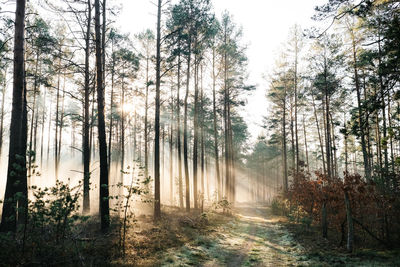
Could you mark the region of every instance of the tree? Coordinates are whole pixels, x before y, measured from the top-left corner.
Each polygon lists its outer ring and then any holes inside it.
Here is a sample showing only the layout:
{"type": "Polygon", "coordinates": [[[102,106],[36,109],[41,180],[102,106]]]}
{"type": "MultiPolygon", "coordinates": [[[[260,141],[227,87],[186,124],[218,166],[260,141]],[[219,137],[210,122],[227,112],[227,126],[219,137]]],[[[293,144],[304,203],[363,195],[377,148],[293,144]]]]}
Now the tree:
{"type": "Polygon", "coordinates": [[[145,61],[145,104],[144,127],[144,159],[145,177],[148,177],[149,173],[148,171],[149,165],[148,160],[149,162],[149,145],[150,125],[148,117],[149,105],[149,96],[150,86],[154,85],[154,81],[151,77],[150,70],[150,66],[153,57],[152,50],[154,46],[155,37],[153,32],[149,29],[137,35],[137,39],[138,38],[141,45],[142,50],[141,54],[145,61]]]}
{"type": "Polygon", "coordinates": [[[16,226],[17,218],[27,211],[27,192],[26,169],[26,144],[21,143],[26,139],[26,132],[22,129],[27,127],[23,125],[24,119],[24,110],[26,110],[26,103],[24,99],[26,96],[26,92],[24,82],[25,75],[24,64],[24,43],[25,21],[26,0],[18,0],[16,5],[15,22],[14,47],[13,97],[13,103],[11,117],[9,154],[6,189],[5,192],[2,216],[1,227],[1,232],[16,231],[16,226]]]}
{"type": "Polygon", "coordinates": [[[286,132],[287,124],[287,107],[289,95],[288,91],[292,80],[289,73],[287,71],[287,67],[286,62],[278,63],[276,74],[276,78],[274,77],[271,83],[270,89],[267,94],[267,96],[274,105],[273,112],[270,120],[269,121],[269,129],[273,131],[273,128],[280,128],[279,136],[281,136],[280,141],[282,147],[283,177],[283,188],[284,192],[287,192],[289,187],[288,180],[287,153],[287,136],[286,132]],[[281,123],[280,127],[275,124],[281,123]]]}
{"type": "Polygon", "coordinates": [[[332,177],[333,173],[332,137],[331,114],[331,100],[332,96],[338,89],[340,85],[338,78],[336,76],[336,72],[338,72],[338,67],[342,62],[342,55],[339,50],[339,44],[336,36],[332,36],[324,35],[321,40],[318,40],[315,44],[315,48],[317,53],[311,62],[311,68],[317,72],[313,78],[313,87],[322,93],[321,98],[324,107],[323,112],[324,116],[325,138],[327,173],[328,177],[332,177]]]}
{"type": "Polygon", "coordinates": [[[154,169],[154,182],[155,186],[154,188],[155,192],[154,215],[154,220],[159,220],[161,216],[161,212],[160,183],[160,104],[160,98],[161,70],[161,14],[162,0],[158,0],[157,26],[156,55],[156,86],[155,109],[155,138],[154,149],[155,153],[154,158],[155,162],[154,169]]]}
{"type": "Polygon", "coordinates": [[[84,78],[84,109],[83,116],[84,120],[83,139],[83,163],[84,167],[83,174],[83,213],[90,213],[90,174],[91,176],[90,167],[90,116],[90,86],[90,64],[89,60],[90,56],[90,42],[92,10],[91,1],[89,0],[87,3],[87,17],[85,37],[85,55],[84,78]]]}
{"type": "Polygon", "coordinates": [[[98,135],[100,151],[99,150],[100,158],[100,194],[99,199],[100,205],[101,227],[102,230],[106,232],[109,227],[110,223],[109,204],[109,192],[107,151],[106,135],[105,122],[105,112],[104,89],[103,73],[102,54],[105,51],[102,51],[102,45],[100,27],[100,5],[99,0],[95,0],[95,34],[96,56],[96,66],[97,74],[96,78],[97,84],[97,94],[98,116],[98,135]]]}
{"type": "Polygon", "coordinates": [[[242,36],[242,32],[233,21],[231,15],[228,13],[224,13],[221,22],[221,29],[219,36],[221,43],[219,50],[221,57],[221,72],[223,75],[223,110],[224,132],[225,156],[225,198],[230,202],[235,203],[236,180],[235,175],[235,164],[237,160],[235,157],[235,149],[233,141],[233,135],[232,120],[234,112],[234,108],[246,104],[239,96],[243,96],[243,92],[252,90],[255,87],[246,85],[245,84],[247,58],[245,54],[245,47],[241,46],[240,41],[242,36]]]}
{"type": "Polygon", "coordinates": [[[193,171],[194,205],[197,210],[197,171],[198,127],[197,123],[198,115],[198,73],[199,59],[198,55],[204,41],[202,38],[207,36],[206,31],[211,22],[212,17],[210,13],[211,6],[209,0],[182,0],[171,8],[171,16],[168,23],[169,27],[172,31],[169,38],[175,38],[175,42],[178,46],[178,51],[186,56],[186,89],[184,103],[184,118],[183,141],[183,146],[186,194],[186,210],[190,212],[190,192],[189,173],[188,150],[188,101],[190,85],[192,59],[192,55],[195,55],[194,66],[195,64],[195,105],[194,136],[193,159],[193,171]]]}

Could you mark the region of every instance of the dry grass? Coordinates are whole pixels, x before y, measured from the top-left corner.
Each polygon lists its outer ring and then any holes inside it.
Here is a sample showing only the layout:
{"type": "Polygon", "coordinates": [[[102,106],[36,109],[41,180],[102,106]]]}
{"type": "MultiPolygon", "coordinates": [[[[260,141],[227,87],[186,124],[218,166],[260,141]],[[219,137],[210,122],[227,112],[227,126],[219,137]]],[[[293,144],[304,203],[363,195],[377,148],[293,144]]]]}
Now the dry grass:
{"type": "Polygon", "coordinates": [[[126,241],[126,254],[113,260],[111,265],[122,266],[156,266],[160,265],[163,259],[164,253],[168,250],[174,249],[198,240],[199,235],[205,235],[214,232],[213,228],[229,220],[224,216],[212,212],[202,214],[193,212],[189,214],[178,209],[174,208],[164,208],[161,221],[154,223],[152,216],[147,216],[143,215],[138,217],[134,225],[129,229],[126,241]]]}

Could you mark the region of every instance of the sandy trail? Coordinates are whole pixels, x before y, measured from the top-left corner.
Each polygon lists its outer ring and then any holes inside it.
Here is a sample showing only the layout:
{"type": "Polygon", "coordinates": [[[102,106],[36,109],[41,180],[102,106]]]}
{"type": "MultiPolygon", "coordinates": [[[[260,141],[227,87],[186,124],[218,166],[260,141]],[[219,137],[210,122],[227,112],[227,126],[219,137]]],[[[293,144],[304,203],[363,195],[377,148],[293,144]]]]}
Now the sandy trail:
{"type": "Polygon", "coordinates": [[[221,226],[211,235],[199,236],[197,241],[192,244],[187,244],[178,250],[168,252],[169,263],[165,262],[163,266],[254,266],[308,266],[307,262],[301,261],[301,257],[303,249],[300,244],[294,241],[291,235],[279,222],[279,217],[272,215],[269,208],[265,207],[247,206],[243,206],[235,209],[236,218],[228,223],[221,226]]]}

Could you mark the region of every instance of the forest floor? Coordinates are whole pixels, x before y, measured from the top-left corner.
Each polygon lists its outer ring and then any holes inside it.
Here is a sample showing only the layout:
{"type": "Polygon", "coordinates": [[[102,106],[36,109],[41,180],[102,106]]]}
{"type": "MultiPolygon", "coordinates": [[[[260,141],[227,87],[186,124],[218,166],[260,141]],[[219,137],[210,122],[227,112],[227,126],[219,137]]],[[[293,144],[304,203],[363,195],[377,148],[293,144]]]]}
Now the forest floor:
{"type": "MultiPolygon", "coordinates": [[[[273,215],[269,207],[244,206],[235,209],[233,216],[226,216],[211,212],[207,217],[207,224],[202,225],[195,217],[176,216],[167,218],[157,229],[140,230],[136,232],[136,239],[141,234],[145,236],[146,240],[154,243],[153,238],[159,235],[157,248],[149,249],[144,255],[132,254],[136,259],[133,265],[142,266],[400,266],[399,251],[392,251],[360,250],[351,255],[339,249],[328,241],[318,237],[318,233],[312,233],[310,227],[306,231],[305,226],[288,222],[286,218],[273,215]],[[159,232],[151,238],[151,232],[159,232]]],[[[137,251],[139,242],[132,246],[137,251]]],[[[129,253],[124,259],[129,259],[129,253]]],[[[125,264],[130,265],[126,260],[125,264]]]]}

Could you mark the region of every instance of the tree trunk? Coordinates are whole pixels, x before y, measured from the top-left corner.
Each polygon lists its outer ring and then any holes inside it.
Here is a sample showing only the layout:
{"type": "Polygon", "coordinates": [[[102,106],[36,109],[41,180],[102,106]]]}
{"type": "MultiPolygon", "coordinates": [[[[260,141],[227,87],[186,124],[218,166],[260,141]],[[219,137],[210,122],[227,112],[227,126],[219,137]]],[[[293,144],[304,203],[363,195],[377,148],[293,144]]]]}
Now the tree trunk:
{"type": "MultiPolygon", "coordinates": [[[[105,113],[104,92],[102,54],[102,50],[100,26],[100,7],[99,0],[95,0],[95,34],[96,54],[97,86],[97,94],[98,116],[98,136],[99,144],[100,166],[100,205],[101,227],[102,231],[107,231],[109,227],[110,223],[109,204],[109,193],[107,151],[106,135],[105,122],[105,113]]],[[[103,1],[103,5],[105,4],[103,1]]],[[[106,23],[105,21],[102,23],[106,23]]]]}
{"type": "Polygon", "coordinates": [[[38,47],[36,51],[35,69],[34,76],[33,97],[33,102],[31,108],[32,111],[30,125],[29,149],[28,154],[28,177],[32,177],[32,164],[35,160],[35,154],[33,150],[33,140],[34,124],[34,120],[36,113],[36,100],[37,94],[38,80],[39,60],[40,50],[38,47]]]}
{"type": "Polygon", "coordinates": [[[124,168],[125,156],[125,127],[126,129],[125,122],[125,115],[126,111],[124,110],[125,104],[125,98],[124,77],[124,70],[122,70],[121,92],[121,102],[120,104],[122,108],[121,107],[121,112],[120,117],[121,115],[120,123],[121,121],[120,130],[120,179],[119,183],[123,186],[120,187],[120,194],[119,192],[120,197],[122,197],[123,191],[123,187],[124,183],[123,179],[125,170],[124,168]]]}
{"type": "Polygon", "coordinates": [[[55,125],[55,129],[54,148],[54,155],[55,173],[55,177],[57,181],[58,179],[58,170],[59,172],[58,165],[58,161],[59,163],[58,156],[58,143],[59,135],[58,137],[59,131],[59,120],[60,122],[59,115],[59,111],[60,91],[60,82],[61,58],[59,58],[58,66],[59,70],[57,74],[57,85],[56,102],[56,106],[55,125]]]}
{"type": "Polygon", "coordinates": [[[213,83],[212,81],[213,95],[213,121],[214,139],[214,143],[215,163],[215,167],[217,183],[217,188],[216,186],[217,194],[217,200],[220,201],[222,192],[221,189],[221,178],[220,173],[219,158],[218,137],[217,122],[216,101],[216,84],[215,63],[215,47],[213,47],[212,66],[212,77],[213,83]]]}
{"type": "Polygon", "coordinates": [[[332,178],[331,154],[331,143],[330,118],[329,119],[330,109],[329,96],[327,80],[327,68],[326,57],[325,59],[324,68],[324,72],[325,92],[325,124],[326,136],[325,140],[326,144],[326,155],[327,155],[326,159],[327,165],[327,174],[329,178],[332,178]]]}
{"type": "Polygon", "coordinates": [[[57,161],[57,170],[59,169],[60,163],[61,154],[62,138],[62,133],[64,125],[64,120],[65,96],[65,75],[64,73],[63,86],[63,90],[61,107],[60,120],[59,130],[58,137],[58,142],[57,161]]]}
{"type": "Polygon", "coordinates": [[[174,206],[173,195],[174,195],[173,188],[174,177],[173,176],[173,134],[174,110],[174,105],[173,92],[173,88],[171,85],[171,93],[170,91],[171,97],[171,119],[169,127],[170,132],[169,141],[169,168],[170,196],[170,205],[173,206],[174,206]]]}
{"type": "Polygon", "coordinates": [[[359,127],[361,138],[361,144],[363,156],[364,168],[367,181],[371,179],[371,176],[367,151],[365,139],[363,114],[364,115],[361,105],[361,91],[359,81],[358,71],[357,67],[356,46],[354,36],[353,34],[352,36],[353,62],[354,74],[355,84],[357,95],[358,118],[359,127]]]}
{"type": "Polygon", "coordinates": [[[177,85],[177,113],[176,111],[177,117],[177,142],[178,164],[178,180],[179,200],[179,204],[180,208],[183,208],[184,204],[183,203],[183,190],[182,169],[182,161],[181,140],[181,135],[180,114],[180,84],[181,66],[180,55],[178,56],[177,85]]]}
{"type": "MultiPolygon", "coordinates": [[[[386,142],[387,138],[387,134],[386,115],[385,92],[385,87],[383,81],[382,72],[378,71],[380,85],[380,89],[382,108],[382,121],[383,138],[386,142]]],[[[388,178],[388,151],[387,146],[386,144],[383,148],[384,160],[384,176],[388,178]]],[[[382,51],[381,50],[381,36],[378,36],[378,55],[379,53],[378,59],[378,63],[380,67],[382,63],[381,60],[382,54],[381,56],[382,51]]]]}
{"type": "Polygon", "coordinates": [[[188,154],[188,127],[187,123],[188,119],[188,98],[189,94],[190,78],[191,53],[191,43],[189,38],[189,43],[188,47],[189,47],[187,62],[187,71],[186,86],[186,90],[184,104],[184,136],[183,140],[184,144],[184,163],[185,175],[186,207],[186,211],[190,213],[190,192],[189,175],[188,154]]]}
{"type": "Polygon", "coordinates": [[[27,199],[27,191],[21,191],[25,189],[19,184],[26,184],[26,166],[24,165],[26,161],[26,151],[22,149],[27,145],[21,142],[26,139],[26,136],[22,136],[24,125],[23,126],[24,115],[23,115],[26,104],[24,97],[26,90],[24,83],[24,42],[25,20],[25,12],[26,0],[16,0],[14,48],[14,62],[13,85],[13,95],[11,119],[10,130],[9,155],[7,177],[0,230],[3,232],[16,231],[17,211],[17,201],[16,197],[18,193],[22,194],[22,198],[27,199]]]}
{"type": "Polygon", "coordinates": [[[326,171],[325,156],[323,147],[323,143],[320,129],[319,125],[319,121],[318,119],[316,107],[313,93],[312,95],[312,101],[313,105],[314,115],[316,122],[317,129],[319,140],[321,151],[322,158],[323,164],[323,170],[325,175],[326,175],[326,171]]]}
{"type": "MultiPolygon", "coordinates": [[[[108,164],[109,172],[110,174],[112,159],[111,160],[112,153],[112,147],[113,125],[114,123],[113,118],[114,98],[114,93],[115,65],[114,44],[114,40],[112,40],[111,49],[112,60],[111,73],[111,86],[110,107],[110,121],[109,132],[108,153],[108,164]]],[[[136,126],[136,112],[135,114],[135,128],[136,126]]]]}
{"type": "Polygon", "coordinates": [[[202,207],[203,207],[205,191],[204,177],[205,159],[205,149],[204,144],[205,146],[204,139],[204,124],[203,97],[203,67],[201,64],[200,81],[201,79],[200,94],[200,105],[199,109],[200,121],[200,139],[201,153],[200,157],[201,173],[201,195],[202,207]]]}
{"type": "Polygon", "coordinates": [[[148,163],[149,157],[148,152],[149,144],[148,146],[149,136],[148,113],[149,106],[148,102],[149,92],[150,81],[149,80],[149,66],[150,58],[149,49],[147,46],[146,51],[146,83],[145,104],[145,108],[144,129],[144,157],[145,157],[144,161],[145,173],[145,177],[148,178],[149,176],[148,168],[149,168],[148,163]]]}
{"type": "Polygon", "coordinates": [[[298,110],[298,84],[297,86],[298,80],[297,74],[298,56],[298,47],[297,38],[296,36],[295,51],[295,60],[294,79],[294,112],[295,140],[295,145],[296,165],[296,172],[299,172],[299,151],[298,132],[298,120],[297,116],[298,110]]]}
{"type": "Polygon", "coordinates": [[[303,145],[305,145],[306,159],[307,171],[310,172],[309,163],[308,149],[307,140],[307,135],[305,123],[305,117],[303,113],[303,124],[304,140],[305,144],[303,145]]]}
{"type": "MultiPolygon", "coordinates": [[[[43,103],[42,112],[41,129],[41,142],[40,155],[41,159],[40,166],[42,171],[44,170],[43,165],[44,147],[44,133],[45,119],[46,109],[44,104],[43,103]]],[[[43,98],[44,103],[46,103],[47,90],[48,90],[46,86],[43,98]]],[[[1,152],[0,150],[0,154],[1,156],[1,152]]]]}
{"type": "Polygon", "coordinates": [[[160,104],[160,88],[161,76],[160,74],[161,62],[161,12],[162,0],[158,0],[157,28],[157,45],[156,58],[156,86],[155,109],[155,136],[154,149],[155,153],[154,158],[154,179],[155,191],[154,216],[154,220],[158,221],[161,217],[160,200],[160,104]]]}
{"type": "Polygon", "coordinates": [[[288,177],[287,158],[287,151],[286,132],[286,87],[285,85],[284,92],[284,98],[282,102],[283,106],[282,128],[282,139],[283,161],[283,188],[285,193],[289,192],[288,191],[288,177]]]}
{"type": "Polygon", "coordinates": [[[88,1],[88,18],[86,31],[85,42],[85,66],[84,89],[84,121],[83,144],[83,162],[84,166],[83,181],[83,213],[87,215],[90,211],[90,162],[90,154],[89,133],[90,123],[89,119],[90,99],[90,89],[89,85],[90,81],[89,65],[90,47],[90,43],[91,13],[91,1],[88,1]]]}
{"type": "MultiPolygon", "coordinates": [[[[194,205],[194,209],[197,210],[198,208],[198,182],[197,178],[198,164],[198,141],[199,137],[198,120],[198,114],[199,110],[198,103],[198,95],[199,69],[199,65],[198,58],[197,54],[195,54],[194,65],[195,70],[194,73],[195,82],[194,91],[195,89],[194,96],[194,114],[193,129],[194,133],[193,140],[193,183],[194,205]]],[[[195,46],[196,48],[196,43],[195,46]]]]}
{"type": "Polygon", "coordinates": [[[296,171],[296,154],[295,137],[294,121],[293,114],[293,103],[291,99],[290,114],[290,128],[291,138],[292,162],[292,175],[294,178],[294,174],[296,171]]]}

